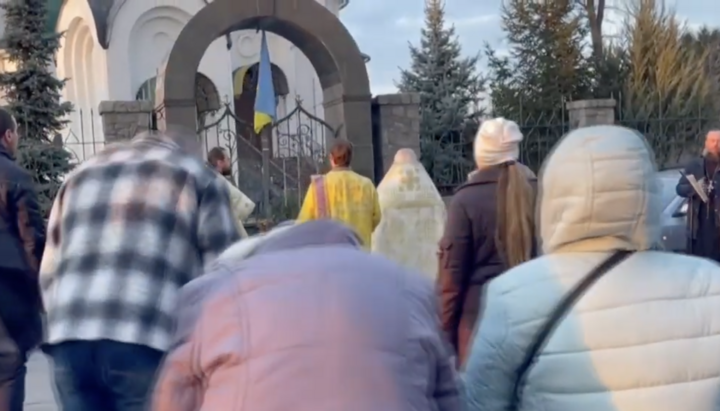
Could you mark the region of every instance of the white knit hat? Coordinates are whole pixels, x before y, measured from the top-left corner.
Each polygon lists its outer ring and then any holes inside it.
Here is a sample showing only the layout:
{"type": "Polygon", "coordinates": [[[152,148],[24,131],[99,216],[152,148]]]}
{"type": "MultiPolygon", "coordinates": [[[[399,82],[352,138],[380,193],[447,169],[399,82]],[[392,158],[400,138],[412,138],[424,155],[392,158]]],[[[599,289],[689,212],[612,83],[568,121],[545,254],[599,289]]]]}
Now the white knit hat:
{"type": "Polygon", "coordinates": [[[474,154],[477,167],[481,168],[517,160],[519,156],[519,145],[523,138],[522,134],[517,123],[503,118],[497,118],[484,121],[478,131],[474,144],[474,154]]]}

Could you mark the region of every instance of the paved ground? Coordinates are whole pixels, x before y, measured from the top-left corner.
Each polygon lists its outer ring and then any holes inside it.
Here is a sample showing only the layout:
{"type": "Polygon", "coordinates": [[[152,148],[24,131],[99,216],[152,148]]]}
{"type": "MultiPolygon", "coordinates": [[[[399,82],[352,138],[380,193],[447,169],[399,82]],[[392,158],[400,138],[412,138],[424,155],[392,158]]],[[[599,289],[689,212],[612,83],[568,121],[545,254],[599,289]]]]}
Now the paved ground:
{"type": "Polygon", "coordinates": [[[55,401],[52,387],[48,361],[44,355],[40,353],[35,353],[30,358],[28,365],[28,372],[26,382],[26,390],[25,411],[58,411],[55,401]]]}

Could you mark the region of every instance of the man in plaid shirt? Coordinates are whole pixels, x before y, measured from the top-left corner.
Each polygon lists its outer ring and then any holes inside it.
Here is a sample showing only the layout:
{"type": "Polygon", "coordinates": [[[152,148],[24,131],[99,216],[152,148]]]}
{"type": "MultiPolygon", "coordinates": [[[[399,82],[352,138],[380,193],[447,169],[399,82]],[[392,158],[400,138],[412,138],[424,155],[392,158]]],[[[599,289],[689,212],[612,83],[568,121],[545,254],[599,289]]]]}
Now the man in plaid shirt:
{"type": "Polygon", "coordinates": [[[231,212],[229,196],[222,182],[201,160],[198,139],[191,133],[149,133],[138,136],[130,142],[112,147],[82,164],[68,176],[56,199],[50,216],[47,244],[40,270],[40,280],[47,311],[47,339],[44,349],[53,359],[56,386],[62,410],[138,411],[146,409],[157,369],[165,352],[169,347],[174,328],[173,315],[179,288],[201,273],[203,266],[240,238],[231,212]]]}

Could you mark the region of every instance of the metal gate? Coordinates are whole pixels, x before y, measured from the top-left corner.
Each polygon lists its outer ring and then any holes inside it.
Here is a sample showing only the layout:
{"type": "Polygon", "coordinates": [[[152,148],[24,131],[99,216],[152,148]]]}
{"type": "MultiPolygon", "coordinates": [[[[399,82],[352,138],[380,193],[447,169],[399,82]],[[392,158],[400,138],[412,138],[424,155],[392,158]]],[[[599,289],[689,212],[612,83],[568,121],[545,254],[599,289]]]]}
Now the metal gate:
{"type": "Polygon", "coordinates": [[[233,178],[239,189],[251,198],[257,205],[254,216],[257,220],[269,220],[273,222],[296,218],[313,174],[323,173],[328,170],[327,155],[327,148],[339,134],[340,129],[335,129],[322,119],[307,110],[303,105],[301,100],[297,99],[292,109],[259,134],[254,131],[251,123],[238,117],[229,103],[225,103],[223,108],[217,112],[204,118],[204,123],[198,131],[208,151],[217,146],[224,148],[230,156],[233,166],[233,178]]]}

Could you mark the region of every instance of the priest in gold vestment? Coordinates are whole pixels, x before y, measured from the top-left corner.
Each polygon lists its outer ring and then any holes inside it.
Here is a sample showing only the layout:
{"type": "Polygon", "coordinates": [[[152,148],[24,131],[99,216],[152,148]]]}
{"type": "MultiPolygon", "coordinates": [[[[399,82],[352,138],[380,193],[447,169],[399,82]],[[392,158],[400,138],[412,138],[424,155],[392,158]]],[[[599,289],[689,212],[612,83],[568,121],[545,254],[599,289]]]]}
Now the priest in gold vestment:
{"type": "Polygon", "coordinates": [[[446,215],[445,205],[432,180],[411,149],[401,149],[396,154],[394,162],[377,188],[381,210],[383,217],[381,222],[374,232],[372,238],[372,250],[405,266],[419,271],[434,280],[437,273],[437,246],[443,234],[446,215]]]}
{"type": "Polygon", "coordinates": [[[353,229],[363,244],[364,248],[369,251],[371,247],[371,236],[381,219],[381,215],[376,188],[371,180],[354,172],[350,168],[352,157],[352,145],[348,140],[337,139],[330,151],[330,162],[333,169],[326,174],[313,176],[301,209],[297,219],[297,223],[321,219],[330,219],[340,222],[353,229]]]}

